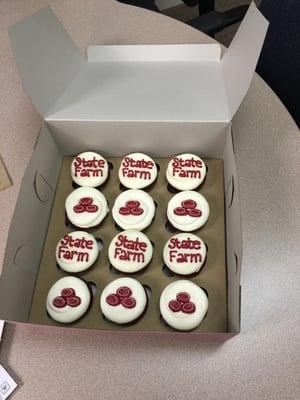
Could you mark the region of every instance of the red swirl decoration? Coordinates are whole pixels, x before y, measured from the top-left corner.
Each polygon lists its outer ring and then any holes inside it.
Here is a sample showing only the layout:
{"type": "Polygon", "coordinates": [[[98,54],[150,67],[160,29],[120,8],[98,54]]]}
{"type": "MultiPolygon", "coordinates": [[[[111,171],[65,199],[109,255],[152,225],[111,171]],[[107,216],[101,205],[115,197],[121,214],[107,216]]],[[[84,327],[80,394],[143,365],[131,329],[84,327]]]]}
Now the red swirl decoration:
{"type": "Polygon", "coordinates": [[[176,207],[174,210],[174,214],[178,216],[185,216],[189,215],[191,217],[201,217],[202,213],[201,210],[196,208],[197,207],[197,203],[193,200],[192,199],[188,199],[181,202],[181,207],[176,207]]]}
{"type": "Polygon", "coordinates": [[[80,199],[78,204],[73,207],[74,212],[77,213],[82,213],[84,212],[93,213],[98,211],[98,206],[94,204],[91,203],[93,203],[93,199],[89,197],[85,197],[80,199]]]}
{"type": "Polygon", "coordinates": [[[126,308],[130,309],[135,307],[136,306],[136,302],[135,298],[130,295],[132,295],[132,291],[129,287],[125,286],[122,286],[116,290],[116,293],[109,294],[106,298],[106,302],[111,306],[115,307],[116,306],[121,305],[125,308],[126,308]]]}
{"type": "Polygon", "coordinates": [[[53,299],[52,304],[57,308],[63,308],[68,305],[71,307],[76,307],[80,305],[81,303],[81,299],[78,295],[77,297],[75,291],[73,288],[66,288],[62,289],[60,296],[57,296],[53,299]]]}
{"type": "Polygon", "coordinates": [[[190,300],[190,295],[186,292],[179,292],[176,297],[176,299],[170,301],[168,305],[171,311],[176,312],[180,312],[180,311],[186,314],[190,314],[195,312],[196,308],[195,304],[191,301],[190,300]]]}
{"type": "Polygon", "coordinates": [[[137,216],[143,214],[144,210],[140,207],[140,202],[135,200],[130,200],[125,203],[125,206],[120,207],[119,209],[119,213],[124,216],[133,215],[133,216],[137,216]]]}

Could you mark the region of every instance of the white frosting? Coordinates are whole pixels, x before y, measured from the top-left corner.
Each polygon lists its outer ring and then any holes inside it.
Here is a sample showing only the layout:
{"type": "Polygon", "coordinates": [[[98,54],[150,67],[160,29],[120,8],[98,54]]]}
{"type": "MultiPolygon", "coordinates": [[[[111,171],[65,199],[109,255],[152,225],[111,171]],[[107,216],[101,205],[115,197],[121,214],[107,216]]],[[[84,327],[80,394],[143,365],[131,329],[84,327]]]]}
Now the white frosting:
{"type": "Polygon", "coordinates": [[[85,314],[91,301],[91,297],[89,289],[86,283],[82,280],[76,277],[71,276],[67,276],[62,278],[55,282],[48,292],[46,303],[47,310],[52,319],[62,323],[70,323],[78,319],[85,314]],[[62,290],[71,288],[75,291],[75,295],[68,297],[72,300],[79,297],[80,301],[79,305],[73,307],[67,304],[67,300],[65,300],[65,305],[62,307],[56,307],[53,303],[54,299],[58,297],[62,300],[62,290]]]}
{"type": "Polygon", "coordinates": [[[201,322],[207,313],[208,305],[208,299],[206,293],[202,289],[192,282],[188,280],[179,280],[168,285],[163,291],[160,298],[160,311],[163,318],[168,325],[179,330],[190,330],[196,328],[201,322]],[[195,307],[195,311],[192,313],[185,313],[180,310],[176,312],[172,311],[169,306],[170,301],[176,300],[177,294],[181,292],[189,293],[187,294],[191,297],[189,301],[193,303],[195,307]]]}
{"type": "Polygon", "coordinates": [[[202,183],[205,178],[206,174],[206,166],[202,159],[194,154],[186,153],[173,157],[170,161],[167,168],[166,173],[166,177],[169,183],[175,188],[179,190],[191,190],[195,189],[202,183]]]}
{"type": "Polygon", "coordinates": [[[167,211],[167,215],[170,222],[174,227],[181,231],[190,232],[198,229],[205,224],[209,216],[209,205],[207,201],[204,196],[199,193],[195,191],[185,191],[178,193],[171,198],[168,204],[167,211]],[[193,206],[189,207],[187,202],[185,206],[185,204],[183,204],[190,199],[193,206]],[[182,213],[184,215],[178,215],[182,213]]]}
{"type": "Polygon", "coordinates": [[[104,219],[108,212],[108,207],[106,199],[102,193],[98,190],[94,188],[84,187],[76,189],[70,193],[66,200],[65,207],[68,218],[72,224],[81,228],[86,228],[93,227],[99,224],[104,219]],[[82,208],[81,206],[84,199],[91,199],[88,201],[93,203],[89,206],[84,206],[84,211],[80,210],[76,213],[76,207],[82,208]],[[92,207],[93,213],[91,210],[91,206],[92,207]]]}
{"type": "Polygon", "coordinates": [[[126,187],[132,189],[142,189],[152,184],[155,180],[157,176],[157,168],[155,163],[152,158],[142,153],[133,153],[124,157],[121,163],[119,170],[119,178],[121,183],[126,187]]]}
{"type": "Polygon", "coordinates": [[[111,321],[119,324],[123,324],[131,322],[138,318],[144,311],[147,303],[147,299],[145,291],[143,287],[137,280],[132,278],[124,277],[125,278],[120,278],[113,281],[106,286],[103,291],[100,300],[100,305],[103,315],[111,321]],[[132,292],[129,297],[132,298],[136,305],[132,308],[127,308],[122,305],[122,303],[113,306],[107,303],[107,297],[112,294],[116,295],[117,291],[120,287],[125,287],[129,288],[132,292]]]}
{"type": "Polygon", "coordinates": [[[163,252],[163,256],[164,262],[170,270],[178,274],[185,275],[189,275],[200,271],[201,267],[202,267],[206,257],[206,247],[204,242],[197,236],[193,234],[189,233],[180,233],[171,237],[166,243],[163,252]]]}
{"type": "Polygon", "coordinates": [[[133,273],[142,269],[148,265],[151,260],[153,253],[153,247],[150,241],[144,233],[136,230],[128,230],[117,234],[112,240],[109,247],[108,252],[110,262],[117,270],[127,273],[133,273]]]}
{"type": "Polygon", "coordinates": [[[109,170],[108,164],[106,160],[100,155],[94,152],[83,152],[75,157],[72,162],[71,169],[71,175],[74,182],[81,186],[96,187],[102,185],[106,180],[108,176],[109,170]]]}
{"type": "Polygon", "coordinates": [[[147,193],[141,190],[126,190],[119,195],[116,199],[112,210],[112,214],[115,221],[119,226],[125,230],[132,229],[138,230],[142,230],[149,226],[154,217],[155,213],[155,204],[151,196],[147,193]],[[138,206],[134,208],[130,208],[126,206],[126,203],[130,201],[131,202],[137,202],[138,206]]]}
{"type": "Polygon", "coordinates": [[[67,272],[72,273],[77,273],[85,270],[92,266],[96,260],[98,255],[98,250],[97,243],[93,235],[83,231],[74,231],[63,236],[58,243],[56,249],[56,258],[57,262],[61,268],[67,272]]]}

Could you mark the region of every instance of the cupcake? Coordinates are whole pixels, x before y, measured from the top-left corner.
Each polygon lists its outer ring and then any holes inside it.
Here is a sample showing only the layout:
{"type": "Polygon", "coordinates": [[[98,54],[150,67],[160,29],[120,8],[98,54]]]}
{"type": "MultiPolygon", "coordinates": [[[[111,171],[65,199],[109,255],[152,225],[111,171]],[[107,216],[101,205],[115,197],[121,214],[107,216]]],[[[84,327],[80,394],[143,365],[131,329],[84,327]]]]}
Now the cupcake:
{"type": "Polygon", "coordinates": [[[126,277],[124,278],[120,278],[113,281],[106,286],[103,291],[100,300],[100,307],[102,312],[107,319],[118,324],[126,324],[134,321],[142,315],[147,305],[147,297],[143,286],[135,279],[126,277]]]}
{"type": "Polygon", "coordinates": [[[100,155],[94,152],[83,152],[75,157],[72,162],[71,167],[71,175],[74,182],[79,186],[96,187],[101,185],[107,180],[109,171],[109,167],[107,161],[100,155]]]}
{"type": "Polygon", "coordinates": [[[86,312],[91,300],[91,295],[87,284],[82,280],[76,277],[70,276],[62,278],[55,282],[48,292],[46,303],[47,312],[52,319],[61,323],[70,323],[75,321],[82,317],[86,312]]]}
{"type": "Polygon", "coordinates": [[[177,189],[181,191],[188,190],[193,190],[197,188],[204,180],[206,176],[207,169],[205,164],[201,158],[193,154],[186,153],[175,156],[171,159],[168,165],[166,172],[166,178],[170,185],[177,189]]]}
{"type": "Polygon", "coordinates": [[[96,260],[98,256],[98,249],[96,240],[93,235],[83,231],[74,231],[63,236],[58,243],[56,249],[56,260],[58,265],[65,271],[71,273],[76,273],[81,272],[86,270],[92,266],[96,260]]]}
{"type": "Polygon", "coordinates": [[[164,247],[163,253],[163,257],[165,265],[172,271],[177,274],[184,275],[190,275],[199,272],[203,265],[205,261],[206,257],[206,247],[204,242],[197,236],[193,234],[189,233],[180,233],[171,237],[166,243],[164,247]]]}
{"type": "Polygon", "coordinates": [[[94,188],[84,187],[76,189],[70,193],[66,200],[65,205],[66,213],[68,218],[72,224],[78,227],[83,228],[88,228],[96,226],[100,224],[107,214],[109,210],[107,202],[105,196],[98,190],[94,188]]]}
{"type": "Polygon", "coordinates": [[[172,328],[183,331],[195,329],[201,322],[207,313],[208,307],[208,299],[205,291],[189,280],[179,280],[168,285],[163,291],[160,298],[160,313],[165,322],[172,328]]]}
{"type": "Polygon", "coordinates": [[[204,196],[199,193],[195,191],[183,191],[173,196],[170,200],[167,207],[167,215],[168,219],[172,225],[180,231],[189,232],[197,230],[205,224],[209,216],[209,205],[207,201],[204,196]]]}
{"type": "Polygon", "coordinates": [[[125,273],[134,273],[139,271],[147,266],[151,260],[153,255],[153,247],[147,236],[142,232],[135,230],[128,230],[117,234],[112,240],[109,246],[108,254],[111,265],[118,270],[125,273]]]}
{"type": "Polygon", "coordinates": [[[155,163],[152,158],[142,153],[132,153],[123,158],[120,165],[119,172],[119,177],[121,184],[127,188],[132,189],[141,189],[145,188],[150,185],[156,180],[157,176],[157,168],[155,163]]]}
{"type": "Polygon", "coordinates": [[[115,221],[122,229],[127,230],[132,229],[141,231],[150,225],[154,217],[155,213],[155,204],[151,196],[147,193],[141,190],[128,190],[121,193],[116,199],[112,210],[112,214],[115,221]]]}

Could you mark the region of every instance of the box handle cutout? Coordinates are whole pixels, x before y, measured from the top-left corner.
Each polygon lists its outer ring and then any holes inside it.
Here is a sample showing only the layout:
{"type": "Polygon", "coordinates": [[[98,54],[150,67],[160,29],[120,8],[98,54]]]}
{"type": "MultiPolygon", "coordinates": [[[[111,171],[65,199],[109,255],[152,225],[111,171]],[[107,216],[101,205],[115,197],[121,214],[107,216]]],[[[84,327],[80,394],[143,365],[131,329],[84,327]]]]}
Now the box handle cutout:
{"type": "Polygon", "coordinates": [[[233,253],[234,261],[235,268],[234,272],[236,276],[237,275],[239,270],[239,266],[238,257],[236,253],[233,253]]]}
{"type": "Polygon", "coordinates": [[[42,174],[41,174],[37,171],[36,171],[34,180],[34,184],[35,192],[38,198],[41,202],[46,202],[50,200],[53,195],[54,191],[50,184],[47,181],[42,174]]]}
{"type": "Polygon", "coordinates": [[[16,266],[22,267],[26,267],[34,264],[34,253],[32,248],[26,245],[23,245],[18,248],[15,254],[14,259],[13,261],[16,266]]]}
{"type": "Polygon", "coordinates": [[[234,197],[235,186],[234,183],[234,177],[235,176],[231,175],[229,182],[228,182],[225,194],[226,200],[226,204],[227,208],[230,208],[232,205],[234,197]]]}

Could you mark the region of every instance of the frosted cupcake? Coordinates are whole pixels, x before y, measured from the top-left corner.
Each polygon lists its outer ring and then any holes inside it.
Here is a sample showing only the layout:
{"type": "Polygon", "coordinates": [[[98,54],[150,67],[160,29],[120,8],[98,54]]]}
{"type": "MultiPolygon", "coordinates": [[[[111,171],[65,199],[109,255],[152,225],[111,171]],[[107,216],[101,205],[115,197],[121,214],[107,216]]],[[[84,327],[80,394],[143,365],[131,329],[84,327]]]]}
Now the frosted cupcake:
{"type": "Polygon", "coordinates": [[[72,162],[71,167],[71,175],[74,182],[80,186],[96,187],[101,185],[107,180],[109,172],[109,167],[107,162],[100,154],[93,152],[83,152],[75,157],[72,162]]]}
{"type": "Polygon", "coordinates": [[[166,172],[166,178],[170,185],[179,190],[193,190],[200,186],[204,180],[206,176],[207,170],[205,164],[201,158],[193,154],[186,153],[175,156],[171,159],[168,165],[166,172]]]}

